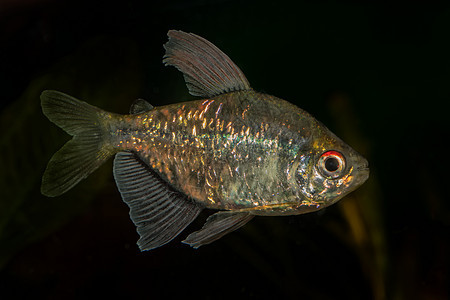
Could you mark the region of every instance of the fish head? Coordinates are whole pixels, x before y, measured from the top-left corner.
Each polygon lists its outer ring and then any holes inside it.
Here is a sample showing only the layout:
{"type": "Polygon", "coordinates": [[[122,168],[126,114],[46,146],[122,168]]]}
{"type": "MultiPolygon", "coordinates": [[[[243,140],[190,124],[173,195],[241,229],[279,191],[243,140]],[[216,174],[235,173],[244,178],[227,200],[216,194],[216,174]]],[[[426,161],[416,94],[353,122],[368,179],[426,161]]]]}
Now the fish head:
{"type": "Polygon", "coordinates": [[[297,185],[298,197],[301,201],[300,206],[308,207],[307,211],[313,211],[331,205],[363,184],[368,178],[369,174],[368,161],[360,154],[345,143],[318,121],[312,131],[313,133],[307,147],[298,153],[296,160],[299,164],[295,164],[295,184],[297,185]]]}

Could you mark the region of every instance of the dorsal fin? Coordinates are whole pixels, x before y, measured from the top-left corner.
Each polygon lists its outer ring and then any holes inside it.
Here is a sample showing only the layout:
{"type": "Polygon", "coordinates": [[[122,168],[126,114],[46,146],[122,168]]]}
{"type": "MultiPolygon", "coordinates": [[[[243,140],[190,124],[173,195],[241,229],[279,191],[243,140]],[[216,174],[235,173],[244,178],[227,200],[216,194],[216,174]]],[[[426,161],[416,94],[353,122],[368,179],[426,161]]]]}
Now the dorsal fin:
{"type": "Polygon", "coordinates": [[[209,97],[229,92],[250,89],[250,85],[243,73],[232,61],[227,55],[210,42],[203,38],[194,34],[180,31],[170,30],[168,33],[169,40],[164,46],[166,52],[163,61],[166,65],[174,66],[184,74],[185,81],[190,94],[196,96],[209,97]]]}
{"type": "Polygon", "coordinates": [[[142,99],[136,99],[133,103],[130,108],[130,114],[138,114],[143,113],[152,109],[153,109],[153,106],[149,103],[146,101],[142,99]]]}

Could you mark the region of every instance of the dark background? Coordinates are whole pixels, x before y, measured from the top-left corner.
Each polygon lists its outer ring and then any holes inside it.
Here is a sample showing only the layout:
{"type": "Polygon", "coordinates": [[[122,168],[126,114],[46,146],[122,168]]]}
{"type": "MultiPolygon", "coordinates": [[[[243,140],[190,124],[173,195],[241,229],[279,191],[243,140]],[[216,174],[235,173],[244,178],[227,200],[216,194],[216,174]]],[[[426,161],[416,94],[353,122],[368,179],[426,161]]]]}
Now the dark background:
{"type": "Polygon", "coordinates": [[[448,132],[450,88],[450,3],[446,1],[399,2],[381,1],[374,3],[354,1],[145,1],[110,1],[0,0],[0,299],[24,298],[77,299],[116,297],[155,299],[176,297],[206,299],[242,298],[263,299],[449,299],[450,205],[446,187],[449,182],[448,132]],[[179,71],[162,66],[163,47],[168,29],[177,29],[196,33],[208,39],[229,55],[244,72],[254,88],[285,99],[310,112],[370,161],[371,177],[362,187],[335,205],[317,213],[290,217],[258,217],[241,229],[210,245],[194,250],[179,242],[190,232],[197,230],[210,212],[204,214],[171,243],[153,251],[140,253],[135,243],[138,236],[113,181],[110,161],[71,191],[58,198],[43,197],[39,190],[41,177],[50,156],[70,138],[45,118],[40,109],[39,94],[46,89],[57,89],[112,112],[125,113],[135,98],[144,98],[154,105],[162,105],[191,99],[179,71]]]}

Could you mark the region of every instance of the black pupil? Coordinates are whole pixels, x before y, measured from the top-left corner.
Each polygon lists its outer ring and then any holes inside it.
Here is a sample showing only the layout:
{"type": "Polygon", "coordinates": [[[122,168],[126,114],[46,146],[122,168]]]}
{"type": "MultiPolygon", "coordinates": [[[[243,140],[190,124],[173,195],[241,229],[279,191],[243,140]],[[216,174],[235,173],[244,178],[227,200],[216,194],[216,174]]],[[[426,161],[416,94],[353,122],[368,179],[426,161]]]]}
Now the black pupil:
{"type": "Polygon", "coordinates": [[[339,167],[339,160],[333,157],[329,157],[325,162],[325,168],[330,172],[335,172],[339,167]]]}

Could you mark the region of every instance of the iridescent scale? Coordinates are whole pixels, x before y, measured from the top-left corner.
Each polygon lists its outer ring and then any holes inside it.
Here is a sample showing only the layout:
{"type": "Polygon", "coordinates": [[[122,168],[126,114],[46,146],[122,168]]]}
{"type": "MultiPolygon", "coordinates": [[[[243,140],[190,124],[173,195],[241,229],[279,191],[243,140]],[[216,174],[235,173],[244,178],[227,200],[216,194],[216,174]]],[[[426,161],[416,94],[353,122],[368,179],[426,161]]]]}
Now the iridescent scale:
{"type": "Polygon", "coordinates": [[[251,91],[244,91],[225,94],[209,99],[176,104],[160,107],[139,115],[117,116],[119,121],[110,122],[118,126],[112,129],[114,138],[113,143],[122,150],[134,151],[145,162],[176,189],[181,191],[210,208],[229,209],[256,209],[294,202],[298,205],[297,196],[290,188],[289,181],[293,158],[302,146],[308,136],[308,132],[302,132],[301,122],[310,122],[309,116],[299,109],[286,102],[286,109],[280,110],[284,100],[251,91]]]}

